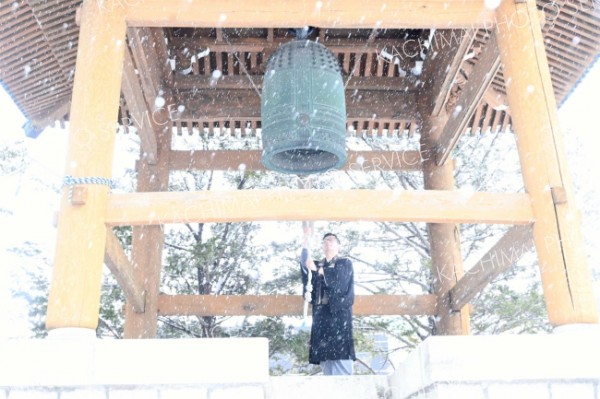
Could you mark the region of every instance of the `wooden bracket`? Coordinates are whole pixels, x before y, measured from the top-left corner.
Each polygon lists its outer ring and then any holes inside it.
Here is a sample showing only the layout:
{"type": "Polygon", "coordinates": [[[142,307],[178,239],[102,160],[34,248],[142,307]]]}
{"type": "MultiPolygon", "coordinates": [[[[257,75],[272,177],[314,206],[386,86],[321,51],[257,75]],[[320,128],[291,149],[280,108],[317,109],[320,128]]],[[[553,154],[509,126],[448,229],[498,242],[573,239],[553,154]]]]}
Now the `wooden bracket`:
{"type": "Polygon", "coordinates": [[[534,248],[533,233],[532,225],[526,225],[522,226],[514,226],[484,255],[465,274],[448,293],[448,299],[451,307],[454,311],[458,311],[468,304],[471,300],[499,275],[510,268],[525,254],[529,251],[534,248]]]}
{"type": "Polygon", "coordinates": [[[552,198],[554,205],[562,204],[566,204],[567,202],[567,195],[566,190],[562,187],[551,187],[551,192],[552,198]]]}
{"type": "Polygon", "coordinates": [[[86,187],[82,186],[74,186],[69,189],[71,190],[70,197],[70,201],[72,205],[84,205],[86,202],[87,198],[87,194],[88,192],[86,187]]]}
{"type": "Polygon", "coordinates": [[[143,313],[145,310],[145,300],[146,294],[142,282],[137,277],[134,272],[134,265],[125,252],[118,239],[109,228],[106,235],[106,241],[104,258],[104,262],[117,281],[125,296],[127,301],[136,313],[143,313]]]}

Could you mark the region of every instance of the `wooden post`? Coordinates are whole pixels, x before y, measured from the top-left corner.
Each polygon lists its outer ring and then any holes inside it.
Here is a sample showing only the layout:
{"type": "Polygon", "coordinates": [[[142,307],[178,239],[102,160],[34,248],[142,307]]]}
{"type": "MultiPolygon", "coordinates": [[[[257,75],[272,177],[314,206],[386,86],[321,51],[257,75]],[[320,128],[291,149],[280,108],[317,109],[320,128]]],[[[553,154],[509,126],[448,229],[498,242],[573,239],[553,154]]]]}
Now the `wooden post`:
{"type": "MultiPolygon", "coordinates": [[[[145,294],[144,313],[136,312],[133,304],[127,303],[125,307],[125,315],[124,338],[155,338],[157,331],[158,301],[164,239],[163,225],[154,225],[152,226],[134,226],[132,241],[132,261],[137,280],[142,282],[145,294]]],[[[152,191],[168,191],[169,161],[172,123],[168,118],[167,109],[155,113],[157,122],[152,119],[152,126],[146,127],[154,132],[157,136],[157,155],[156,164],[149,163],[142,149],[142,156],[137,165],[138,187],[137,192],[152,191]]]]}
{"type": "MultiPolygon", "coordinates": [[[[463,307],[460,311],[453,311],[447,294],[464,274],[460,244],[459,225],[448,223],[427,223],[431,251],[434,294],[438,297],[437,311],[438,321],[436,325],[436,335],[468,335],[470,331],[469,310],[467,306],[463,307]]],[[[454,162],[447,162],[439,167],[436,163],[435,155],[437,140],[448,119],[443,111],[439,116],[426,118],[423,122],[421,144],[423,159],[423,165],[424,185],[426,190],[454,190],[454,162]]]]}
{"type": "MultiPolygon", "coordinates": [[[[126,26],[123,7],[112,7],[113,2],[109,0],[101,4],[93,0],[85,0],[83,6],[70,119],[70,134],[67,157],[66,175],[81,178],[93,177],[107,179],[111,177],[113,150],[118,112],[126,26]]],[[[102,184],[85,184],[77,188],[86,192],[84,203],[75,204],[69,200],[69,188],[63,188],[58,223],[56,253],[48,305],[46,324],[48,329],[71,327],[96,329],[98,321],[106,231],[104,218],[109,187],[102,184]]]]}
{"type": "Polygon", "coordinates": [[[497,11],[497,38],[504,70],[508,100],[515,132],[525,186],[531,198],[535,218],[534,237],[540,267],[545,299],[550,322],[555,326],[577,323],[598,323],[598,315],[579,222],[579,214],[574,199],[574,193],[567,168],[562,137],[557,118],[557,110],[535,1],[504,0],[497,11]]]}

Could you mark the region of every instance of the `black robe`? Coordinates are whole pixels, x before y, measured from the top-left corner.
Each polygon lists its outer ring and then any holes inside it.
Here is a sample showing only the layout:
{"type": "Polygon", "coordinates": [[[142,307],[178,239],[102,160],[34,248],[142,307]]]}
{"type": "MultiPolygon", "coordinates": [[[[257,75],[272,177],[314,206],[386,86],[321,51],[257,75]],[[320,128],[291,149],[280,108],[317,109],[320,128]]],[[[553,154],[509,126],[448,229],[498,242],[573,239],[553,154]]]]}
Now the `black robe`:
{"type": "MultiPolygon", "coordinates": [[[[347,359],[356,360],[352,330],[352,307],[354,299],[353,266],[349,259],[334,257],[328,264],[324,259],[320,261],[314,261],[316,266],[320,264],[324,266],[324,276],[320,276],[317,272],[312,272],[312,283],[313,289],[311,299],[313,321],[311,331],[309,358],[309,363],[318,365],[322,361],[347,359]],[[324,296],[327,298],[327,304],[322,304],[324,296]]],[[[301,265],[302,279],[304,287],[303,295],[306,291],[306,286],[308,279],[308,273],[305,265],[301,265]]]]}

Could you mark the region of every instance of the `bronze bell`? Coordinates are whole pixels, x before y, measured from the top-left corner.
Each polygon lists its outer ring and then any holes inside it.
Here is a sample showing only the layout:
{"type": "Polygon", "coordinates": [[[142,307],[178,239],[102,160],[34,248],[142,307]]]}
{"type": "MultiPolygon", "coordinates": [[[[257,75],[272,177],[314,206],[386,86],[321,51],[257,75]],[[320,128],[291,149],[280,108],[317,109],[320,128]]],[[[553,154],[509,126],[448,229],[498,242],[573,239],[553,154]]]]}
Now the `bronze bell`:
{"type": "Polygon", "coordinates": [[[264,77],[261,101],[262,139],[263,146],[262,161],[266,168],[274,171],[301,175],[324,172],[331,169],[338,169],[346,163],[346,113],[344,84],[339,63],[335,55],[322,44],[308,40],[295,40],[281,46],[269,59],[264,77]]]}

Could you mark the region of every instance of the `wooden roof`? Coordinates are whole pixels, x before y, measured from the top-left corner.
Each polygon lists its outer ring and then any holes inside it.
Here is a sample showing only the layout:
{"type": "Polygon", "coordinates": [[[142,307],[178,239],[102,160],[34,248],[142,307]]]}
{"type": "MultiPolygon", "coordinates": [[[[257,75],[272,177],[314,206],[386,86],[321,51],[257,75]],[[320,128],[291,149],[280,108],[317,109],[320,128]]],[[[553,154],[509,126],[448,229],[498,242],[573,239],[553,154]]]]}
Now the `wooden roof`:
{"type": "MultiPolygon", "coordinates": [[[[234,126],[238,134],[253,135],[260,126],[260,99],[258,94],[266,61],[279,44],[293,39],[289,29],[241,29],[129,28],[128,35],[131,52],[130,66],[135,72],[146,102],[136,105],[133,98],[124,92],[120,116],[132,120],[132,109],[151,109],[155,97],[166,91],[178,111],[172,121],[179,133],[209,132],[234,126]],[[215,86],[210,84],[213,70],[221,70],[223,75],[215,86]]],[[[416,103],[426,96],[438,99],[434,108],[461,109],[460,96],[468,87],[469,77],[477,74],[476,67],[489,46],[490,34],[483,30],[467,32],[394,29],[376,30],[317,29],[312,34],[312,38],[320,40],[338,56],[346,81],[349,134],[412,134],[418,129],[419,111],[416,103]],[[438,45],[441,63],[448,50],[452,42],[455,72],[447,74],[453,79],[437,86],[431,83],[437,72],[434,54],[438,45]]],[[[24,0],[0,3],[0,80],[21,110],[39,129],[58,119],[68,118],[78,42],[77,10],[81,4],[80,0],[24,0]]],[[[558,2],[538,1],[538,8],[544,12],[546,47],[557,103],[563,102],[600,53],[600,5],[592,0],[582,0],[575,2],[558,2]]],[[[465,123],[457,125],[458,133],[496,131],[507,127],[511,122],[505,106],[502,72],[497,59],[490,55],[490,68],[499,69],[488,89],[482,93],[465,123]]],[[[130,87],[134,95],[140,96],[138,88],[130,87]]]]}

